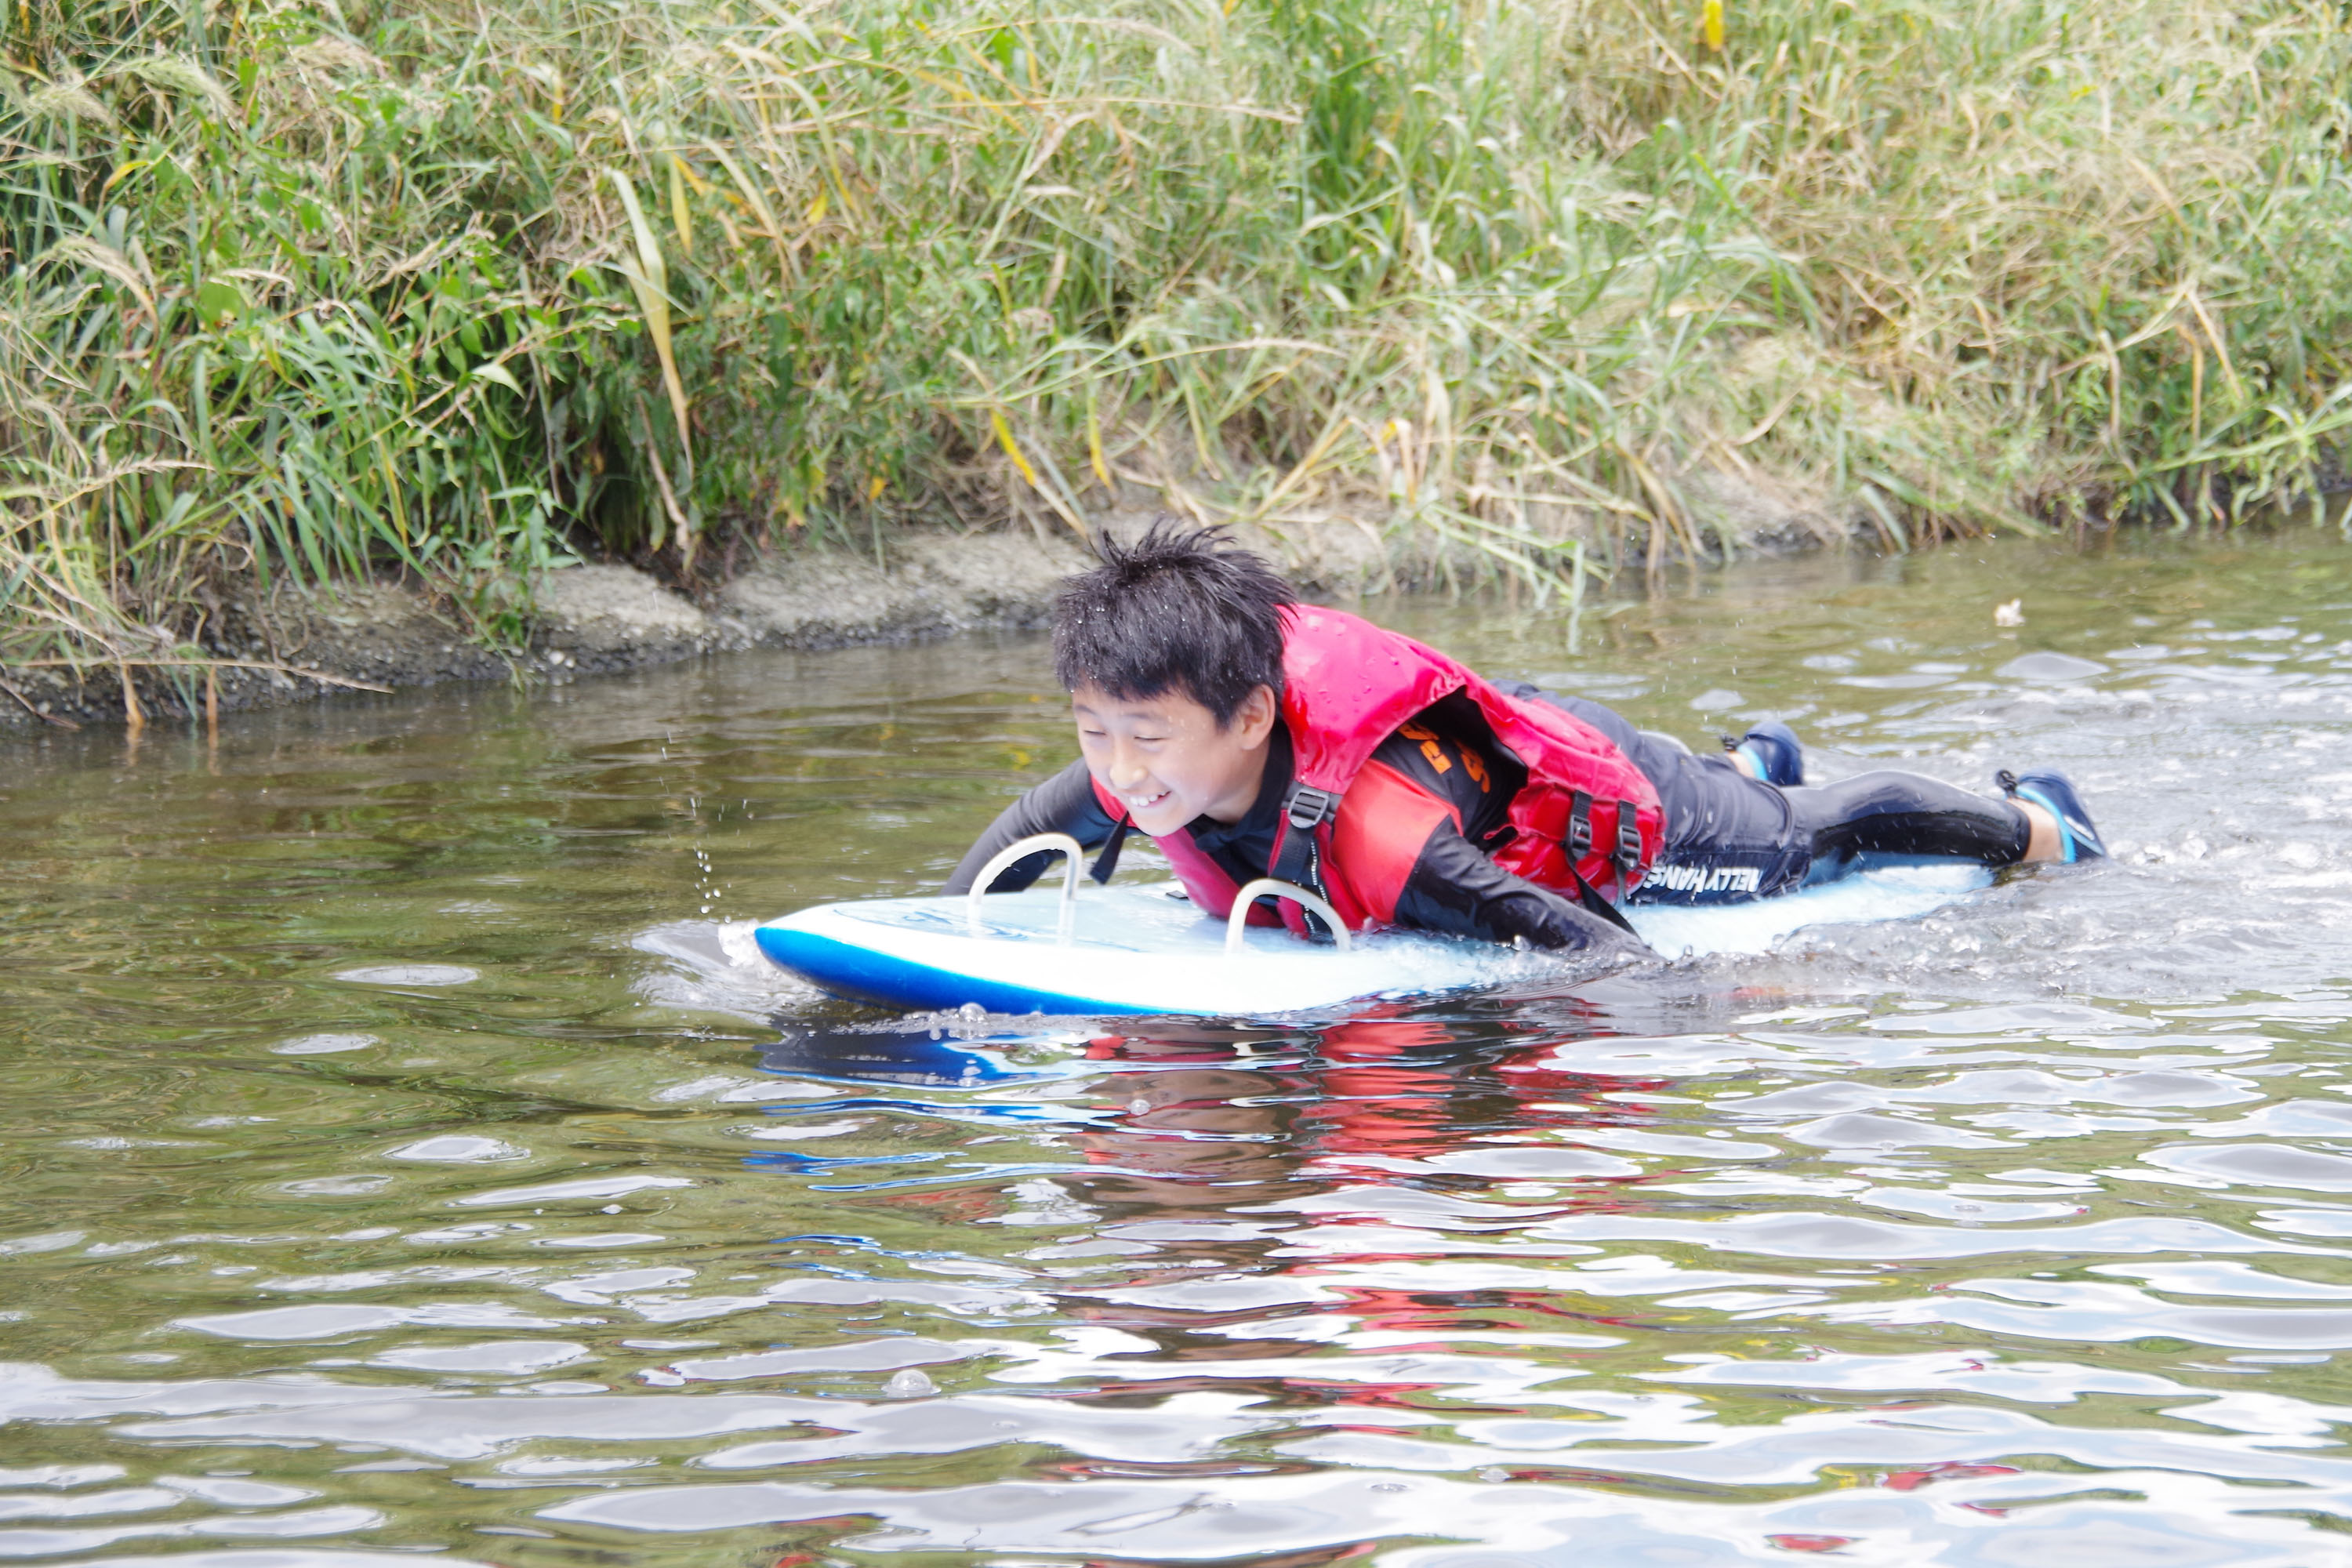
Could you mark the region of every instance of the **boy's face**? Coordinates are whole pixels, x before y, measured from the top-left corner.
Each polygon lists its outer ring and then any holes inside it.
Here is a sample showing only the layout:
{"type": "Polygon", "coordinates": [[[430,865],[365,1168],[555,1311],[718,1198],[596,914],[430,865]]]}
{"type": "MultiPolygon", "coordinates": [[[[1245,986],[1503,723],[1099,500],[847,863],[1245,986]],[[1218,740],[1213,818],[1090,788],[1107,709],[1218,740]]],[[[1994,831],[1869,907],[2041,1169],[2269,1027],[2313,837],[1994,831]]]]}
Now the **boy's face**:
{"type": "Polygon", "coordinates": [[[1278,704],[1271,689],[1260,685],[1244,700],[1227,725],[1220,726],[1208,708],[1177,689],[1146,699],[1120,699],[1089,684],[1073,691],[1074,711],[1082,752],[1091,773],[1125,805],[1138,828],[1153,837],[1174,833],[1202,816],[1226,824],[1241,820],[1255,802],[1262,779],[1271,731],[1278,718],[1278,704]]]}

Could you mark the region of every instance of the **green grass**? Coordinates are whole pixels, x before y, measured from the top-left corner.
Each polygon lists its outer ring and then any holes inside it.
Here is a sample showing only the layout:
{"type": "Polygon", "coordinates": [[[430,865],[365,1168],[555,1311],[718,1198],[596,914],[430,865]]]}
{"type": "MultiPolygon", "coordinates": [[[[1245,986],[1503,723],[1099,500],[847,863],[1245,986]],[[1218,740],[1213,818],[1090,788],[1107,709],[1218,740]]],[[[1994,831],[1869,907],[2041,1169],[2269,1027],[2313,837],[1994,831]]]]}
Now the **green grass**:
{"type": "Polygon", "coordinates": [[[692,577],[733,541],[782,549],[827,533],[863,545],[913,520],[1024,515],[1078,527],[1115,478],[1158,487],[1179,510],[1268,524],[1336,510],[1475,550],[1540,584],[1734,542],[1706,535],[1719,474],[1864,512],[1896,549],[1951,533],[2141,515],[2185,528],[2305,494],[2352,411],[2352,187],[2346,161],[2352,44],[2334,5],[2218,0],[1734,0],[1713,48],[1699,5],[1252,0],[1043,5],[1013,0],[478,0],[21,1],[1,10],[0,661],[187,659],[238,585],[400,570],[446,591],[494,643],[522,635],[536,575],[576,552],[648,559],[692,577]]]}

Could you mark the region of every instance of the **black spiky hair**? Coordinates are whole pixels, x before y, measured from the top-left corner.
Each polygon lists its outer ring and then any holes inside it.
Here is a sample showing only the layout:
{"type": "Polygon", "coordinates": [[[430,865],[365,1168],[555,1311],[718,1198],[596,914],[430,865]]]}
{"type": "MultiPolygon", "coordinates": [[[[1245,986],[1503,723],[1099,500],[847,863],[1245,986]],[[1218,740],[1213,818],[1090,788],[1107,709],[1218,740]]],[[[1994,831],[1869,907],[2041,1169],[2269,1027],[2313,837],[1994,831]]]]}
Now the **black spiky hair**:
{"type": "Polygon", "coordinates": [[[1067,581],[1056,599],[1054,627],[1055,674],[1067,690],[1089,684],[1124,700],[1148,700],[1176,689],[1200,702],[1223,728],[1254,689],[1267,685],[1279,699],[1283,689],[1281,608],[1297,600],[1290,584],[1257,555],[1241,547],[1223,528],[1192,526],[1163,512],[1133,542],[1122,544],[1104,534],[1097,547],[1100,563],[1067,581]]]}

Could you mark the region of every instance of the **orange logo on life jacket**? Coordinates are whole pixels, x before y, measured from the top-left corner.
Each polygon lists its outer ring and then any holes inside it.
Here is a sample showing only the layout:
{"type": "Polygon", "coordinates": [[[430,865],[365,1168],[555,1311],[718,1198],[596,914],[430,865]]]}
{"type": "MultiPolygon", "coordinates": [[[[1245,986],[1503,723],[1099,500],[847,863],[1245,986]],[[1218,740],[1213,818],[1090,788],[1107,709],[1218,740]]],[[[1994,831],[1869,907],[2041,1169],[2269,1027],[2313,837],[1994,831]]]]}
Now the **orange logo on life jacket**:
{"type": "Polygon", "coordinates": [[[1445,754],[1439,739],[1434,732],[1419,724],[1409,722],[1400,726],[1399,733],[1408,739],[1420,742],[1419,749],[1436,773],[1442,774],[1449,771],[1453,764],[1445,754]]]}
{"type": "Polygon", "coordinates": [[[1482,794],[1490,792],[1490,778],[1484,761],[1475,749],[1455,741],[1452,742],[1453,754],[1449,756],[1446,750],[1448,740],[1417,722],[1408,722],[1400,726],[1398,733],[1406,739],[1419,742],[1419,750],[1435,773],[1441,775],[1449,772],[1457,757],[1468,776],[1478,784],[1482,794]]]}

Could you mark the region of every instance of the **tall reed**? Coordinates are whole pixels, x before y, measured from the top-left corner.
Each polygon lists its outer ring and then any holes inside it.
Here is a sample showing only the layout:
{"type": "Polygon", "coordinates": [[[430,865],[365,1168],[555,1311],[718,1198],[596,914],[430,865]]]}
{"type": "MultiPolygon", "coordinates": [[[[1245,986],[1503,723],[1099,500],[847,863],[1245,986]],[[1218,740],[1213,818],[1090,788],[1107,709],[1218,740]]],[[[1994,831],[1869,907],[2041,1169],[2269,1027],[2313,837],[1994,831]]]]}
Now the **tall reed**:
{"type": "Polygon", "coordinates": [[[520,636],[537,575],[574,551],[653,557],[691,576],[718,540],[873,539],[914,518],[1019,510],[1078,529],[1115,484],[1146,484],[1199,515],[1285,525],[1336,507],[1381,528],[1464,544],[1548,588],[1623,560],[1736,545],[1721,494],[1743,486],[1867,518],[1888,543],[2132,510],[2186,526],[2311,488],[2352,412],[2352,193],[2343,159],[2352,50],[2335,7],[2310,0],[2126,0],[2088,10],[2044,0],[1538,0],[1513,7],[1402,0],[1112,0],[1077,12],[1013,0],[530,0],[499,10],[455,0],[26,0],[0,19],[0,660],[189,658],[238,584],[400,570],[446,588],[492,641],[520,636]]]}

